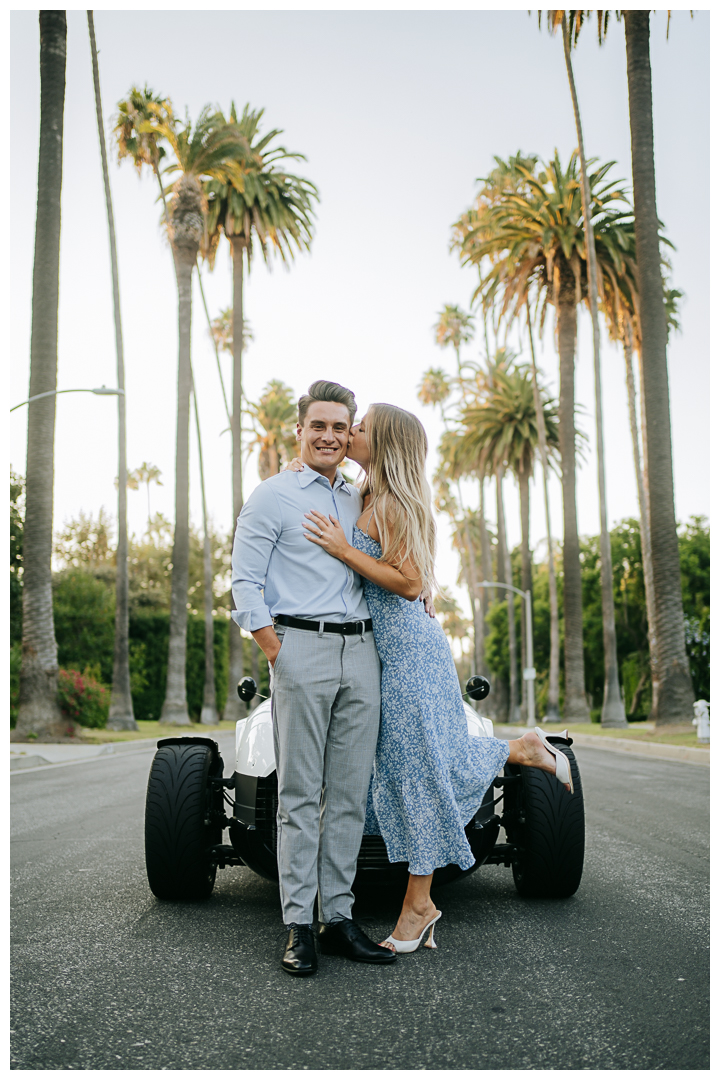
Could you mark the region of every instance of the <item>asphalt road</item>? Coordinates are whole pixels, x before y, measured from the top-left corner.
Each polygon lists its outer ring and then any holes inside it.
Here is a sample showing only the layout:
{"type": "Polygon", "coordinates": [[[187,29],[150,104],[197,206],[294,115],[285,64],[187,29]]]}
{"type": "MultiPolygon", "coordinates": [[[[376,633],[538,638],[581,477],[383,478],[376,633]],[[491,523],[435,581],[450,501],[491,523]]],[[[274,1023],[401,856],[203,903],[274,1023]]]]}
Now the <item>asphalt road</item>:
{"type": "MultiPolygon", "coordinates": [[[[146,751],[12,776],[13,981],[12,1069],[117,1069],[708,1069],[708,819],[709,769],[584,749],[578,753],[586,797],[588,844],[583,881],[577,895],[566,901],[526,901],[515,893],[510,870],[493,866],[434,892],[442,911],[435,952],[423,949],[383,969],[324,956],[317,977],[295,980],[279,970],[281,921],[276,887],[242,867],[221,871],[208,903],[162,904],[149,893],[144,870],[143,809],[150,758],[146,751]]],[[[383,895],[355,909],[384,935],[394,924],[396,901],[383,895]]]]}

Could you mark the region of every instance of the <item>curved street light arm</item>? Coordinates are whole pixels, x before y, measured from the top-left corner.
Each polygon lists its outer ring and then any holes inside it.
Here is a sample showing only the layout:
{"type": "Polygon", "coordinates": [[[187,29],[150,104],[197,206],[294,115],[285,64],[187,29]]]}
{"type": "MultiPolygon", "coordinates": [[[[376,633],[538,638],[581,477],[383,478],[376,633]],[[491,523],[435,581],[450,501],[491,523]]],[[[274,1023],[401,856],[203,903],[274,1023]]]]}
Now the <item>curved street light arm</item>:
{"type": "Polygon", "coordinates": [[[478,583],[478,587],[493,587],[509,589],[524,598],[526,598],[527,594],[526,592],[510,584],[502,582],[496,582],[482,581],[478,583]]]}
{"type": "Polygon", "coordinates": [[[75,388],[63,390],[57,390],[47,391],[33,396],[27,400],[18,404],[9,410],[11,412],[34,401],[51,396],[56,396],[63,393],[80,392],[89,392],[98,395],[112,395],[116,396],[125,394],[124,389],[112,388],[107,388],[103,386],[99,388],[75,388]]]}

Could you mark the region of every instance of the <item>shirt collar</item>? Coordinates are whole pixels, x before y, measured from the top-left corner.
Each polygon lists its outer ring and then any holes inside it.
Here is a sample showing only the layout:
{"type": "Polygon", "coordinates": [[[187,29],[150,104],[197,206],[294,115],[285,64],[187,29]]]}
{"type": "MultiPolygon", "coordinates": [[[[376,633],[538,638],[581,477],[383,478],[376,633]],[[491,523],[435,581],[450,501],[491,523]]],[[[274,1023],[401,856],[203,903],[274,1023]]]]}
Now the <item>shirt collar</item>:
{"type": "MultiPolygon", "coordinates": [[[[313,470],[305,463],[303,472],[297,474],[300,486],[304,489],[316,480],[321,479],[321,474],[313,470]]],[[[348,494],[350,493],[349,486],[338,469],[336,473],[335,482],[333,486],[333,490],[338,491],[343,491],[348,494]]]]}

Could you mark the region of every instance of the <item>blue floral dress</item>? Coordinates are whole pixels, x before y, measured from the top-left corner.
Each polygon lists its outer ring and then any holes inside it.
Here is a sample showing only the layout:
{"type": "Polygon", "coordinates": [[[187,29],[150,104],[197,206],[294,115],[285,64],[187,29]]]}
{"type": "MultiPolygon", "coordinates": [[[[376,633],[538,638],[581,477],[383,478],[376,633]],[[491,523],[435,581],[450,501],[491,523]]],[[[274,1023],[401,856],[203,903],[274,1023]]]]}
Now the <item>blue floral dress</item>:
{"type": "MultiPolygon", "coordinates": [[[[509,756],[508,741],[469,735],[458,678],[448,641],[438,621],[427,616],[422,600],[410,602],[365,579],[364,588],[382,668],[381,725],[367,807],[365,833],[383,836],[390,862],[408,862],[410,874],[425,875],[451,863],[468,870],[476,862],[463,829],[482,803],[483,797],[509,756]]],[[[355,526],[353,546],[376,559],[383,553],[379,543],[355,526]]]]}

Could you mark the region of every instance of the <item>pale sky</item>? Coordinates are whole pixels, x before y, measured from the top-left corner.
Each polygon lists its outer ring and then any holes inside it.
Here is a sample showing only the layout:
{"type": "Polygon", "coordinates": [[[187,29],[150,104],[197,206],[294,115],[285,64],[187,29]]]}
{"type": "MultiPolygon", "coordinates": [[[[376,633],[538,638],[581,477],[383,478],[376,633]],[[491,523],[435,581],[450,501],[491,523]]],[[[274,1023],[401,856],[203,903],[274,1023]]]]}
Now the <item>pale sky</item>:
{"type": "MultiPolygon", "coordinates": [[[[431,327],[445,302],[467,307],[478,277],[449,252],[450,225],[472,203],[477,179],[493,167],[493,158],[521,151],[549,158],[557,147],[564,162],[577,144],[560,38],[551,38],[526,11],[98,11],[95,17],[106,132],[118,100],[137,82],[171,97],[177,114],[196,117],[204,104],[264,106],[267,126],[285,129],[280,142],[308,158],[296,168],[320,189],[315,243],[288,272],[255,264],[246,288],[246,311],[256,338],[246,354],[246,392],[255,399],[269,378],[281,378],[300,395],[316,377],[337,379],[355,390],[361,412],[378,399],[418,413],[434,448],[440,434],[440,418],[417,402],[416,386],[430,365],[454,369],[454,355],[435,346],[431,327]]],[[[671,338],[669,361],[677,517],[709,512],[709,12],[675,12],[667,42],[665,11],[650,16],[659,214],[674,245],[672,284],[683,290],[682,333],[671,338]]],[[[177,346],[177,299],[171,255],[161,234],[154,178],[140,179],[127,161],[119,168],[110,148],[126,361],[129,469],[145,460],[160,466],[164,487],[152,489],[152,509],[173,518],[177,346]]],[[[109,251],[85,11],[69,11],[59,329],[59,388],[116,385],[109,251]]],[[[28,397],[33,251],[39,121],[39,43],[37,11],[11,13],[11,278],[9,398],[12,405],[28,397]]],[[[55,460],[55,527],[82,511],[116,510],[116,400],[85,394],[58,397],[55,460]]],[[[591,26],[585,30],[574,60],[587,154],[618,162],[611,175],[632,184],[623,27],[613,21],[607,42],[601,49],[591,26]]],[[[193,319],[193,360],[201,411],[210,513],[219,527],[231,527],[230,446],[217,373],[196,285],[193,319]]],[[[622,352],[603,341],[603,368],[609,523],[637,513],[622,352]]],[[[594,429],[594,395],[589,318],[581,316],[575,393],[591,448],[578,476],[579,529],[584,535],[599,531],[594,429]]],[[[231,303],[230,259],[224,241],[214,271],[204,276],[212,316],[231,303]]],[[[25,473],[26,408],[9,417],[11,466],[25,473]]],[[[442,518],[439,580],[454,587],[457,568],[442,518]]],[[[557,360],[550,326],[539,359],[547,384],[557,388],[557,360]]],[[[505,496],[511,545],[520,538],[517,489],[508,482],[505,496]]],[[[143,491],[129,494],[130,528],[143,530],[147,507],[143,491]]],[[[539,486],[532,489],[532,542],[541,542],[545,525],[539,486]]],[[[199,475],[193,434],[191,516],[200,523],[199,475]]],[[[560,481],[552,480],[553,534],[561,535],[560,481]]],[[[246,491],[259,482],[253,458],[246,470],[246,491]]],[[[480,339],[463,354],[477,360],[480,339]]]]}

